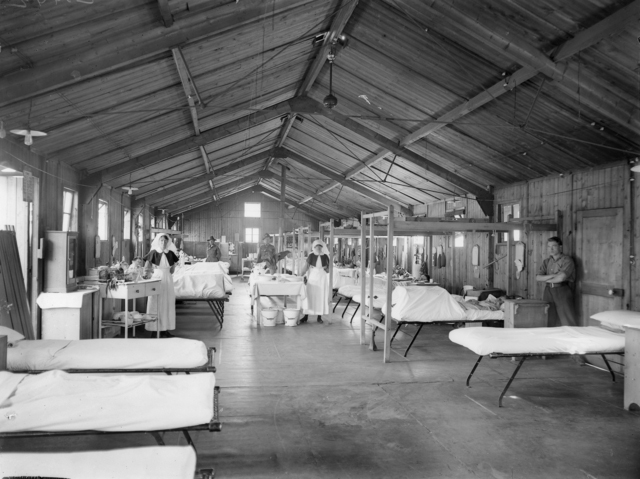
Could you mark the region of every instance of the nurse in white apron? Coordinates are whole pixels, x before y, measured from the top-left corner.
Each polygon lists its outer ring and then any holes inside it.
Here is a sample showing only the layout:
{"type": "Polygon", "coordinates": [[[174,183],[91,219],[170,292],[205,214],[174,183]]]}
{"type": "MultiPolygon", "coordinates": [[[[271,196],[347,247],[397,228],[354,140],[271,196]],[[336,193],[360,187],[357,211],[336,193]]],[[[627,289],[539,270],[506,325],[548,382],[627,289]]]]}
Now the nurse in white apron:
{"type": "Polygon", "coordinates": [[[303,301],[303,308],[304,316],[300,321],[301,324],[307,322],[309,314],[313,315],[317,315],[317,322],[323,324],[322,315],[330,314],[330,302],[331,296],[329,288],[329,252],[324,242],[317,240],[313,244],[313,252],[308,256],[303,269],[304,281],[307,286],[306,297],[303,301]]]}
{"type": "Polygon", "coordinates": [[[147,268],[152,263],[154,271],[151,279],[160,280],[161,290],[159,295],[149,297],[147,307],[147,314],[157,314],[159,319],[155,322],[151,322],[144,324],[147,331],[157,331],[159,327],[161,337],[174,337],[168,330],[174,330],[176,326],[175,313],[175,293],[172,276],[176,264],[179,260],[176,248],[169,236],[165,234],[157,234],[151,245],[151,250],[146,257],[147,261],[147,268]]]}

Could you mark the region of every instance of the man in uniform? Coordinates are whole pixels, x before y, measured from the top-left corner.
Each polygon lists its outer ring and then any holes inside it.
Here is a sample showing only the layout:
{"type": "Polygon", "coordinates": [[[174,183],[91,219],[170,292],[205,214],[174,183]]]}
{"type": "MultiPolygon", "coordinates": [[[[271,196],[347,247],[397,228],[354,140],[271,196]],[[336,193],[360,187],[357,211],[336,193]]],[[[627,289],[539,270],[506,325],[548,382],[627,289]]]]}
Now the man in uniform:
{"type": "Polygon", "coordinates": [[[213,235],[209,237],[208,244],[206,262],[219,262],[221,256],[221,252],[219,246],[215,242],[216,240],[213,235]]]}
{"type": "Polygon", "coordinates": [[[275,247],[271,244],[272,240],[271,236],[266,232],[263,237],[263,242],[260,247],[256,261],[256,263],[266,263],[266,268],[271,274],[275,273],[277,260],[275,247]]]}
{"type": "Polygon", "coordinates": [[[572,258],[562,253],[562,240],[558,237],[550,237],[547,243],[547,247],[550,257],[544,260],[536,277],[537,281],[546,283],[543,300],[550,303],[549,314],[549,326],[578,326],[574,307],[573,284],[575,280],[575,265],[572,258]]]}

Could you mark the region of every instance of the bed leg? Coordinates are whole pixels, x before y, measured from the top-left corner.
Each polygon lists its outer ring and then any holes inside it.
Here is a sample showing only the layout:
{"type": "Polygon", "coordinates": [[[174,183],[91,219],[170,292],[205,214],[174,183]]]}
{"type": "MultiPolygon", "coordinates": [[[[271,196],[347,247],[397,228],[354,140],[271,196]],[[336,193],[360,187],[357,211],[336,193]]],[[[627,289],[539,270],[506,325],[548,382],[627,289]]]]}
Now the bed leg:
{"type": "MultiPolygon", "coordinates": [[[[338,300],[335,305],[333,309],[334,314],[335,312],[335,308],[336,310],[337,306],[341,301],[342,297],[339,297],[338,300]]],[[[335,298],[335,295],[334,296],[335,298]]]]}
{"type": "Polygon", "coordinates": [[[341,317],[344,318],[344,315],[352,300],[350,297],[349,300],[347,304],[344,309],[341,317]]]}
{"type": "Polygon", "coordinates": [[[158,445],[163,446],[165,445],[165,443],[162,436],[159,432],[155,431],[150,431],[149,433],[153,436],[156,441],[158,445]]]}
{"type": "Polygon", "coordinates": [[[499,407],[502,407],[502,402],[503,398],[511,384],[518,372],[524,362],[527,356],[523,356],[520,360],[515,370],[504,389],[501,394],[499,398],[499,407]]]}
{"type": "Polygon", "coordinates": [[[614,382],[616,381],[615,374],[612,369],[609,362],[606,357],[605,354],[601,354],[601,356],[603,359],[612,377],[612,381],[614,382]]]}
{"type": "Polygon", "coordinates": [[[360,307],[360,304],[358,304],[350,320],[350,323],[351,325],[354,318],[360,307]]]}
{"type": "Polygon", "coordinates": [[[466,386],[469,387],[470,387],[470,380],[473,375],[479,364],[483,358],[483,356],[479,356],[479,357],[472,369],[466,381],[466,386]]]}
{"type": "Polygon", "coordinates": [[[412,341],[411,342],[406,350],[404,354],[404,357],[406,357],[409,351],[416,339],[424,325],[424,324],[425,323],[421,324],[418,330],[413,337],[412,341]]]}
{"type": "Polygon", "coordinates": [[[402,323],[398,323],[398,325],[390,341],[390,346],[391,346],[398,332],[402,325],[402,323]]]}
{"type": "Polygon", "coordinates": [[[199,479],[214,479],[215,475],[215,471],[211,468],[206,468],[208,469],[202,469],[198,470],[199,479]]]}

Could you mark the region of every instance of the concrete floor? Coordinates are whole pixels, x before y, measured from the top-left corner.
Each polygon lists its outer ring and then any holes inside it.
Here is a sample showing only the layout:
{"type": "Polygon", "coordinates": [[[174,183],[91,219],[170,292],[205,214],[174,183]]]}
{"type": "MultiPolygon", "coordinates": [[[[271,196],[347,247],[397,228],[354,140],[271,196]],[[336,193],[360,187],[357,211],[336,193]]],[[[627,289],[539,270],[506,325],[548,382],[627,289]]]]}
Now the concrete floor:
{"type": "MultiPolygon", "coordinates": [[[[382,363],[382,352],[373,352],[359,344],[359,324],[349,325],[349,312],[341,320],[342,302],[332,317],[333,323],[318,324],[312,316],[308,324],[295,327],[258,328],[250,316],[247,284],[236,279],[234,292],[226,308],[223,330],[211,321],[206,304],[179,306],[177,336],[199,339],[217,348],[217,384],[223,389],[220,396],[222,433],[195,433],[199,467],[215,467],[218,478],[496,478],[640,478],[640,414],[623,410],[623,382],[612,383],[609,374],[587,367],[579,367],[570,359],[527,360],[505,399],[503,408],[498,408],[497,398],[516,364],[507,359],[483,360],[468,389],[464,382],[477,356],[448,340],[448,326],[425,327],[406,359],[393,352],[391,364],[382,363]]],[[[110,437],[29,439],[0,442],[1,450],[79,450],[155,444],[151,437],[115,435],[110,437]]],[[[401,334],[394,344],[402,353],[410,338],[401,334]]],[[[184,443],[183,437],[165,437],[168,444],[184,443]]]]}

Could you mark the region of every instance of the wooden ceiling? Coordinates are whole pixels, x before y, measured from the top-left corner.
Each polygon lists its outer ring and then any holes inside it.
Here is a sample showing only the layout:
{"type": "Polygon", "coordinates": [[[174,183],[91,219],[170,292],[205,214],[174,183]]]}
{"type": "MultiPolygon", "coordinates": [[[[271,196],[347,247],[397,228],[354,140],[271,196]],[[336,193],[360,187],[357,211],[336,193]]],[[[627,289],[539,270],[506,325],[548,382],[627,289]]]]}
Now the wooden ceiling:
{"type": "MultiPolygon", "coordinates": [[[[640,24],[640,1],[586,0],[574,3],[563,0],[326,0],[101,0],[0,0],[0,118],[7,130],[31,127],[49,134],[34,140],[33,152],[66,163],[83,172],[83,185],[138,186],[136,198],[176,214],[249,189],[280,197],[282,165],[286,165],[286,201],[323,219],[346,217],[392,205],[409,216],[414,206],[448,198],[475,197],[488,215],[493,210],[493,188],[541,177],[633,158],[640,155],[640,24]],[[333,110],[322,105],[331,85],[338,104],[333,110]],[[335,54],[331,79],[327,55],[332,49],[335,54]]],[[[21,141],[10,133],[4,141],[21,141]]]]}

